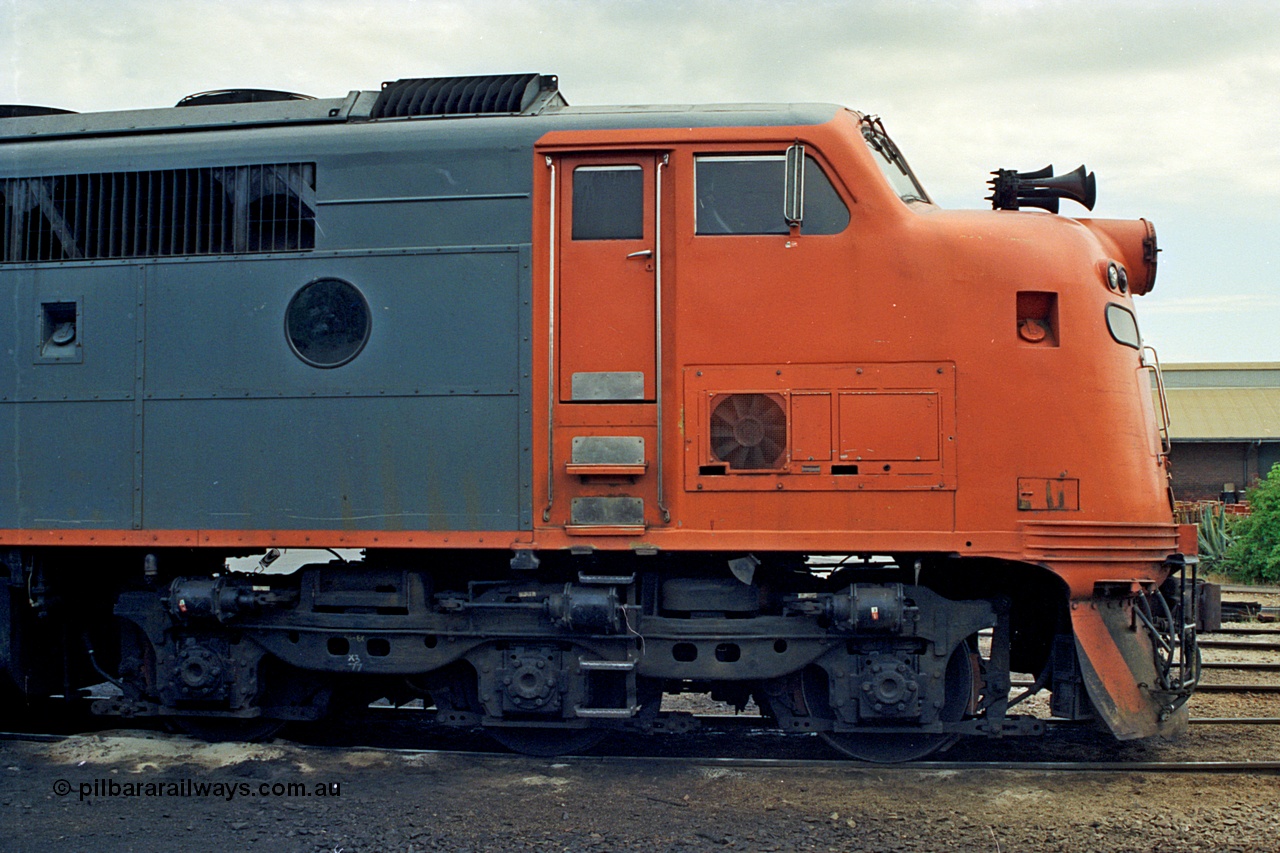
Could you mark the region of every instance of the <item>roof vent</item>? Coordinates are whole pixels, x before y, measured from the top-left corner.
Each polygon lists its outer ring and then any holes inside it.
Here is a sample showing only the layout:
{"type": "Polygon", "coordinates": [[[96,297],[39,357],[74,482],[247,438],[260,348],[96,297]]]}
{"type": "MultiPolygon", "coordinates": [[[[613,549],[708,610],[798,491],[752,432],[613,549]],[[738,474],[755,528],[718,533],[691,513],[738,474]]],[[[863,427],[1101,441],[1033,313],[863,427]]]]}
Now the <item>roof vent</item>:
{"type": "Polygon", "coordinates": [[[298,100],[314,100],[312,96],[283,91],[263,89],[228,89],[210,91],[189,95],[181,99],[175,106],[179,107],[204,106],[298,100]]]}
{"type": "Polygon", "coordinates": [[[548,107],[567,105],[558,91],[558,78],[551,75],[515,74],[507,75],[432,78],[409,78],[385,83],[372,110],[372,119],[415,116],[500,115],[534,114],[548,107]]]}
{"type": "Polygon", "coordinates": [[[50,107],[32,105],[0,104],[0,119],[8,118],[64,114],[72,114],[74,111],[50,107]]]}

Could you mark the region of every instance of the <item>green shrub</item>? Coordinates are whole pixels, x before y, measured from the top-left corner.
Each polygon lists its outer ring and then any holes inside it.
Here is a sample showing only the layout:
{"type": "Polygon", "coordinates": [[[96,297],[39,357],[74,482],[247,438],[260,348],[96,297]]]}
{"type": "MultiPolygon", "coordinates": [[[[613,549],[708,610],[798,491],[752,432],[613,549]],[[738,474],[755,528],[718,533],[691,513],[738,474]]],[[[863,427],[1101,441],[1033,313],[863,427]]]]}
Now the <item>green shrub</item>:
{"type": "Polygon", "coordinates": [[[1238,517],[1231,526],[1229,532],[1232,541],[1226,552],[1223,568],[1234,577],[1247,582],[1280,583],[1280,463],[1272,467],[1266,478],[1247,492],[1251,510],[1250,515],[1238,517]]]}
{"type": "Polygon", "coordinates": [[[1201,560],[1207,569],[1220,571],[1232,543],[1232,538],[1223,504],[1207,504],[1204,508],[1198,527],[1198,549],[1201,560]]]}

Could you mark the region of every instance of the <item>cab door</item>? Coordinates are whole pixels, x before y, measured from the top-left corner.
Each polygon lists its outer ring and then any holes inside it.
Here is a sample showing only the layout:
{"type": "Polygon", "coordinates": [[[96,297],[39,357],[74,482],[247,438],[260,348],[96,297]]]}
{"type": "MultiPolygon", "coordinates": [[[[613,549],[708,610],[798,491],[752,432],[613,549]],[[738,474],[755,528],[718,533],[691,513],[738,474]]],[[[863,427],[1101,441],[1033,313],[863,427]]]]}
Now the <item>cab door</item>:
{"type": "Polygon", "coordinates": [[[667,521],[662,492],[662,397],[660,313],[662,261],[660,210],[667,156],[650,152],[566,152],[549,159],[554,169],[552,324],[551,416],[549,498],[543,519],[573,535],[638,535],[651,525],[667,521]]]}
{"type": "Polygon", "coordinates": [[[562,158],[560,197],[565,201],[557,223],[559,252],[558,275],[559,399],[562,403],[651,402],[655,400],[655,160],[652,155],[575,155],[562,158]]]}

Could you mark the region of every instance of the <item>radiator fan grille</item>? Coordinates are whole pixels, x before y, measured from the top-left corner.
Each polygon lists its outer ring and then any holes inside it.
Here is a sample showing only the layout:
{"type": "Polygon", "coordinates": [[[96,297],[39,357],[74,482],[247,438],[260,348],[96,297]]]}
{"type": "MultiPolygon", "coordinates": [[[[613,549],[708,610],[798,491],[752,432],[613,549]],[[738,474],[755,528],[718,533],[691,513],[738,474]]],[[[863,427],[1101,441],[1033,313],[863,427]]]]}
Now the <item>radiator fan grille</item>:
{"type": "Polygon", "coordinates": [[[784,464],[786,447],[786,415],[781,400],[771,394],[730,394],[715,402],[710,421],[710,446],[714,458],[736,470],[764,470],[780,468],[784,464]]]}

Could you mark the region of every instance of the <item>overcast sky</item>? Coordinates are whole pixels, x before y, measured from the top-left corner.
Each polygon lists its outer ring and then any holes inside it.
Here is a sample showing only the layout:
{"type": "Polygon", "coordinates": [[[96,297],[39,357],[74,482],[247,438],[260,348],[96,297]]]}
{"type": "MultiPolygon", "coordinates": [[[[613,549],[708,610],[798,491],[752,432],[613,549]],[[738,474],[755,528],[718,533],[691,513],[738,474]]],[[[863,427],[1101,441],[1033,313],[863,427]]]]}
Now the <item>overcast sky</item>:
{"type": "MultiPolygon", "coordinates": [[[[1280,267],[1274,259],[1280,235],[1280,2],[953,0],[949,2],[713,2],[709,0],[626,2],[469,0],[0,0],[0,103],[33,103],[84,111],[166,106],[195,91],[244,86],[337,96],[402,77],[534,71],[559,75],[561,89],[571,104],[743,101],[824,101],[879,114],[932,195],[945,207],[984,207],[987,173],[996,167],[1034,169],[1051,162],[1063,173],[1083,162],[1098,175],[1097,217],[1147,218],[1155,223],[1163,250],[1155,291],[1137,302],[1144,335],[1166,361],[1280,361],[1280,267]]],[[[1089,215],[1068,201],[1063,215],[1089,215]]]]}

